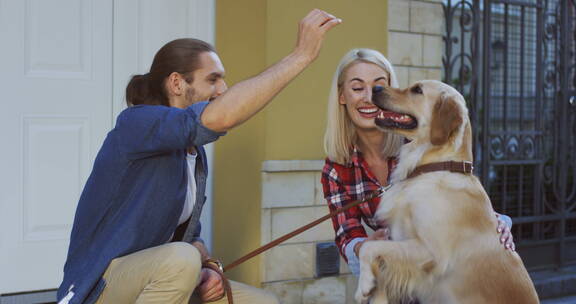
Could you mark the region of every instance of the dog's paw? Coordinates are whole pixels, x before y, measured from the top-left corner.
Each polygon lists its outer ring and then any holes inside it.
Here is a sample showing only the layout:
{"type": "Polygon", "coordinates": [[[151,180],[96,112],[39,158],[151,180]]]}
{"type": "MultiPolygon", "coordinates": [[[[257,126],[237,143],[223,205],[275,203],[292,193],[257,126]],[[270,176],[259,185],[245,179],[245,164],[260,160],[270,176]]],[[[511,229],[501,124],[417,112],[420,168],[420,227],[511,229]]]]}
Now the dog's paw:
{"type": "Polygon", "coordinates": [[[355,295],[355,299],[357,303],[362,304],[369,304],[370,297],[371,291],[365,292],[359,286],[356,291],[355,295]]]}
{"type": "Polygon", "coordinates": [[[355,298],[358,303],[364,304],[368,304],[372,293],[375,287],[375,279],[371,273],[367,274],[361,273],[359,280],[357,289],[355,294],[355,298]]]}

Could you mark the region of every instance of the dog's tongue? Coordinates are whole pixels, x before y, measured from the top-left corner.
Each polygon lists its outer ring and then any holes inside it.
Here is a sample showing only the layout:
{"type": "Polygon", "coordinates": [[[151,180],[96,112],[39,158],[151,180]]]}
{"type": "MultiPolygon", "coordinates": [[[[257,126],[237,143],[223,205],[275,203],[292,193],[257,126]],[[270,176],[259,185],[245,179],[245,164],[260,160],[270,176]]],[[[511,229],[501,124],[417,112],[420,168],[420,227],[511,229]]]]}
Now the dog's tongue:
{"type": "Polygon", "coordinates": [[[398,118],[402,116],[403,115],[395,112],[387,111],[383,110],[382,113],[383,118],[394,119],[394,118],[398,118]]]}
{"type": "Polygon", "coordinates": [[[412,121],[412,119],[409,115],[401,114],[394,112],[382,110],[378,118],[385,119],[389,119],[393,120],[397,122],[407,123],[412,121]]]}

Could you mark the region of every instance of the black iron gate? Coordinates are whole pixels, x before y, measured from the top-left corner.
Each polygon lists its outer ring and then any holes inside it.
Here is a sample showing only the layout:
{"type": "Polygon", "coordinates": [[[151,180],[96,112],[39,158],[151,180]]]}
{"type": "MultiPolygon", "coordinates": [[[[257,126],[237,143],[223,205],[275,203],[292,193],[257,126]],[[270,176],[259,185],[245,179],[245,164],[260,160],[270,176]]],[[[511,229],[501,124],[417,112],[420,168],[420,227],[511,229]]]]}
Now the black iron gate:
{"type": "Polygon", "coordinates": [[[513,231],[518,249],[529,269],[559,268],[576,263],[576,19],[575,0],[444,0],[446,27],[444,65],[444,81],[456,87],[467,99],[474,131],[474,147],[476,172],[487,190],[497,211],[511,216],[514,221],[513,231]]]}

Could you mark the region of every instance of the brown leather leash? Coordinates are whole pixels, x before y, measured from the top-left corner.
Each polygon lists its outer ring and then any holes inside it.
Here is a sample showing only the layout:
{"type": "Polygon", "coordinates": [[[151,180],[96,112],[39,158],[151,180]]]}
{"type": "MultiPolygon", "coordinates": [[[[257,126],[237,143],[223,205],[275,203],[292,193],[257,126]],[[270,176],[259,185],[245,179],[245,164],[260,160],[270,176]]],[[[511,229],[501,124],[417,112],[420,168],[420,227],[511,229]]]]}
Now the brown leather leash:
{"type": "Polygon", "coordinates": [[[366,196],[364,199],[358,200],[343,207],[339,208],[320,218],[291,232],[280,237],[272,241],[265,245],[258,248],[224,267],[224,271],[227,271],[258,255],[263,252],[295,236],[313,227],[338,214],[346,211],[362,203],[373,199],[381,195],[387,188],[381,188],[366,196]]]}
{"type": "Polygon", "coordinates": [[[388,187],[384,188],[381,188],[371,193],[362,199],[353,202],[343,207],[339,208],[320,218],[291,232],[280,237],[256,249],[233,262],[222,268],[218,264],[213,261],[204,264],[203,266],[211,269],[219,273],[222,278],[226,292],[225,292],[229,304],[233,304],[233,299],[229,281],[225,277],[223,273],[241,264],[250,259],[271,248],[276,246],[281,243],[300,234],[313,227],[336,215],[346,211],[364,202],[366,202],[380,196],[388,187]]]}

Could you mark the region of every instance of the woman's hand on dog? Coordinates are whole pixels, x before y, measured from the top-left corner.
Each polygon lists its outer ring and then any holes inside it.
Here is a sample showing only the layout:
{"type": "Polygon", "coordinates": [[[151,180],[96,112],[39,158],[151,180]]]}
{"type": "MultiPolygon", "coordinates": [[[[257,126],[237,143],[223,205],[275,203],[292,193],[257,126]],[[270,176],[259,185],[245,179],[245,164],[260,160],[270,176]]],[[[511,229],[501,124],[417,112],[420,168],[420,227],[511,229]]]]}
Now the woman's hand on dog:
{"type": "Polygon", "coordinates": [[[357,257],[359,254],[360,249],[364,242],[368,241],[379,240],[390,240],[390,233],[389,228],[385,227],[387,228],[381,228],[377,230],[371,235],[367,237],[364,241],[360,242],[357,243],[354,248],[354,251],[357,257]]]}
{"type": "Polygon", "coordinates": [[[505,249],[509,249],[513,251],[515,251],[515,245],[513,241],[513,236],[506,222],[501,219],[499,214],[496,213],[497,221],[498,221],[497,232],[500,233],[500,242],[504,245],[505,249]]]}

